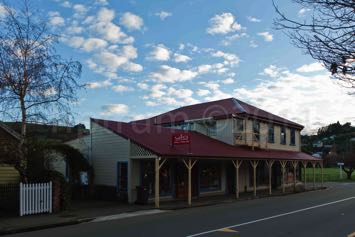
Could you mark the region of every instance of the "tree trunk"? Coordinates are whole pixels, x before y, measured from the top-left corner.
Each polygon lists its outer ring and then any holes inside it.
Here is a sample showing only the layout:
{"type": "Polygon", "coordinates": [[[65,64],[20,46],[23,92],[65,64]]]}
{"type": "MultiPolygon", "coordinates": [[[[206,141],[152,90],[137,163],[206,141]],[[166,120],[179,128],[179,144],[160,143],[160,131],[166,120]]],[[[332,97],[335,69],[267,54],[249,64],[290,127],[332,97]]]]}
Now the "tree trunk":
{"type": "Polygon", "coordinates": [[[342,170],[346,173],[348,181],[349,180],[353,179],[352,178],[352,174],[354,170],[353,168],[349,168],[347,171],[346,168],[343,166],[342,170]]]}
{"type": "Polygon", "coordinates": [[[17,168],[20,174],[22,182],[26,182],[28,181],[27,172],[27,164],[26,149],[25,142],[26,144],[27,128],[27,113],[25,105],[24,98],[21,98],[20,102],[22,119],[21,120],[21,135],[20,140],[18,146],[18,163],[17,168]]]}

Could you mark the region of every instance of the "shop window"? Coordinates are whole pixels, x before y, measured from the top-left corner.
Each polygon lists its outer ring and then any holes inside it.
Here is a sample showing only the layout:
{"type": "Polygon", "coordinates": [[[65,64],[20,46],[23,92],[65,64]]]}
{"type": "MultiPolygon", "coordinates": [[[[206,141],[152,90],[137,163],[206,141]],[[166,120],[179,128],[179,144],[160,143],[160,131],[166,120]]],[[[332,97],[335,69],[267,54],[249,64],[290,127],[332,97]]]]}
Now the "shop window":
{"type": "MultiPolygon", "coordinates": [[[[263,162],[258,161],[260,162],[259,163],[256,169],[256,182],[257,186],[264,185],[268,184],[268,169],[267,165],[263,162]]],[[[249,176],[250,186],[252,187],[254,184],[253,179],[254,181],[254,176],[253,172],[255,171],[253,169],[250,165],[249,167],[249,176]]]]}
{"type": "Polygon", "coordinates": [[[209,191],[213,191],[220,190],[221,188],[221,165],[219,165],[215,163],[207,163],[203,164],[204,163],[200,164],[200,191],[204,192],[209,191]]]}
{"type": "MultiPolygon", "coordinates": [[[[141,184],[147,188],[150,196],[154,196],[155,192],[155,161],[142,161],[141,164],[142,175],[141,180],[142,180],[141,184]]],[[[162,196],[171,195],[172,191],[171,165],[167,162],[160,168],[159,174],[160,172],[159,180],[160,196],[162,196]]]]}
{"type": "Polygon", "coordinates": [[[268,143],[274,143],[274,126],[273,124],[269,124],[268,127],[268,143]]]}

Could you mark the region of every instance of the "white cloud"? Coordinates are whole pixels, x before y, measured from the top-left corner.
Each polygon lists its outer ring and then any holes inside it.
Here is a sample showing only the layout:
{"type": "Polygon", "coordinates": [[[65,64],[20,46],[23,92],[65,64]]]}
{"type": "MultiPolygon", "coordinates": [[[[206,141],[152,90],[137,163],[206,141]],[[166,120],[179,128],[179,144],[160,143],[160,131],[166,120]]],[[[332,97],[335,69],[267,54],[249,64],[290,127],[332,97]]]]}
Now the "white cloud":
{"type": "Polygon", "coordinates": [[[305,16],[307,12],[311,11],[311,9],[307,8],[303,8],[299,10],[298,15],[300,17],[304,17],[305,16]]]}
{"type": "Polygon", "coordinates": [[[131,31],[134,30],[139,30],[143,27],[144,23],[143,24],[143,19],[137,15],[134,14],[130,12],[126,12],[121,16],[120,20],[120,24],[124,26],[129,30],[131,31]]]}
{"type": "Polygon", "coordinates": [[[86,20],[86,24],[90,24],[89,28],[100,35],[106,40],[110,41],[112,43],[131,44],[134,42],[134,38],[130,36],[129,36],[122,31],[120,27],[112,22],[115,16],[115,14],[114,10],[109,9],[105,8],[101,8],[97,14],[97,17],[93,17],[86,20]]]}
{"type": "Polygon", "coordinates": [[[226,78],[228,79],[222,80],[223,85],[224,84],[233,84],[234,83],[234,79],[232,78],[226,78]]]}
{"type": "Polygon", "coordinates": [[[75,4],[73,7],[74,11],[79,14],[85,14],[88,10],[85,5],[81,4],[75,4]]]}
{"type": "Polygon", "coordinates": [[[124,92],[131,91],[134,89],[132,88],[127,86],[121,85],[116,85],[111,88],[116,92],[124,92]]]}
{"type": "Polygon", "coordinates": [[[258,46],[258,45],[254,40],[250,40],[249,42],[249,46],[253,48],[257,48],[258,46]]]}
{"type": "Polygon", "coordinates": [[[139,72],[143,71],[143,66],[139,64],[131,62],[126,63],[123,67],[124,70],[131,72],[139,72]]]}
{"type": "Polygon", "coordinates": [[[305,125],[305,133],[314,132],[320,127],[337,121],[344,122],[355,122],[354,107],[355,109],[355,102],[352,97],[348,94],[349,90],[335,83],[328,74],[323,74],[312,76],[304,76],[288,72],[270,80],[262,82],[253,89],[247,89],[243,88],[235,90],[236,97],[251,103],[261,108],[299,123],[305,125]]]}
{"type": "Polygon", "coordinates": [[[275,65],[271,65],[269,66],[263,70],[263,73],[268,76],[272,77],[276,77],[278,76],[280,72],[278,71],[280,71],[279,68],[278,69],[275,65]]]}
{"type": "Polygon", "coordinates": [[[200,89],[196,92],[197,94],[197,95],[202,97],[207,95],[211,93],[209,90],[204,89],[200,89]]]}
{"type": "Polygon", "coordinates": [[[106,0],[95,0],[95,4],[104,6],[107,5],[108,5],[108,1],[106,0]]]}
{"type": "Polygon", "coordinates": [[[145,104],[150,107],[158,106],[159,104],[157,102],[151,101],[146,101],[145,104]]]}
{"type": "Polygon", "coordinates": [[[66,32],[69,34],[79,34],[83,32],[84,30],[84,28],[80,26],[70,26],[66,28],[66,32]]]}
{"type": "Polygon", "coordinates": [[[234,34],[230,36],[225,37],[225,38],[226,39],[222,40],[222,44],[226,46],[230,45],[233,42],[239,39],[246,37],[248,37],[248,34],[244,32],[239,34],[237,33],[238,34],[234,34]]]}
{"type": "Polygon", "coordinates": [[[114,10],[109,9],[104,7],[100,9],[97,15],[97,20],[100,22],[110,22],[114,19],[115,15],[115,14],[114,10]]]}
{"type": "MultiPolygon", "coordinates": [[[[50,11],[48,14],[50,18],[49,19],[49,24],[53,26],[63,26],[65,23],[65,19],[62,17],[61,17],[60,13],[55,11],[56,12],[50,11]]],[[[1,13],[1,7],[0,9],[0,15],[1,13]]]]}
{"type": "Polygon", "coordinates": [[[92,52],[90,51],[101,49],[106,47],[107,46],[107,42],[104,40],[97,38],[90,38],[86,40],[85,40],[82,46],[83,50],[87,52],[92,52]]]}
{"type": "Polygon", "coordinates": [[[259,32],[258,35],[264,38],[265,41],[269,42],[273,41],[273,35],[271,33],[267,32],[259,32]]]}
{"type": "Polygon", "coordinates": [[[109,80],[100,81],[96,81],[87,83],[86,88],[92,89],[105,88],[111,86],[112,84],[111,80],[107,79],[109,80]]]}
{"type": "Polygon", "coordinates": [[[215,51],[217,52],[213,52],[212,55],[214,57],[221,57],[225,59],[224,64],[230,65],[233,66],[239,64],[240,60],[238,56],[236,54],[228,53],[221,51],[215,51]]]}
{"type": "Polygon", "coordinates": [[[137,87],[140,89],[144,90],[148,90],[149,89],[149,85],[145,83],[137,83],[137,87]]]}
{"type": "Polygon", "coordinates": [[[314,72],[321,71],[325,69],[323,65],[324,64],[322,64],[318,62],[314,62],[316,63],[307,64],[303,65],[295,70],[298,72],[314,72]]]}
{"type": "Polygon", "coordinates": [[[162,65],[159,70],[150,74],[150,77],[158,81],[163,82],[170,83],[187,81],[192,79],[196,77],[199,73],[189,70],[181,70],[177,68],[171,67],[167,65],[162,65]]]}
{"type": "Polygon", "coordinates": [[[164,20],[168,17],[172,16],[172,13],[171,12],[161,11],[154,14],[156,15],[154,16],[158,16],[161,20],[164,20]]]}
{"type": "Polygon", "coordinates": [[[102,106],[102,108],[103,112],[100,114],[104,116],[115,115],[125,114],[128,113],[129,107],[127,105],[123,104],[110,104],[102,106]]]}
{"type": "Polygon", "coordinates": [[[128,62],[128,58],[124,56],[115,54],[111,52],[106,51],[102,51],[97,54],[94,55],[95,60],[106,67],[111,71],[115,71],[121,66],[127,63],[128,62]]]}
{"type": "Polygon", "coordinates": [[[212,65],[206,64],[198,66],[198,73],[203,74],[203,73],[207,73],[212,69],[212,65]]]}
{"type": "Polygon", "coordinates": [[[247,16],[247,19],[251,22],[261,22],[261,20],[255,17],[251,16],[247,16]]]}
{"type": "Polygon", "coordinates": [[[178,63],[183,62],[187,62],[191,60],[191,58],[189,56],[181,54],[175,53],[174,56],[174,61],[178,63]]]}
{"type": "Polygon", "coordinates": [[[65,1],[60,5],[66,8],[70,8],[72,5],[69,1],[65,1]]]}
{"type": "Polygon", "coordinates": [[[204,99],[207,101],[219,100],[221,99],[233,97],[231,95],[220,90],[220,86],[217,82],[211,81],[209,82],[204,82],[198,83],[204,86],[209,89],[210,89],[210,93],[206,94],[204,99]]]}
{"type": "Polygon", "coordinates": [[[218,34],[225,34],[236,31],[241,30],[241,25],[235,21],[235,16],[231,13],[223,13],[219,15],[216,15],[209,20],[210,26],[206,30],[208,34],[213,34],[211,35],[218,34]]]}
{"type": "Polygon", "coordinates": [[[153,50],[150,52],[147,58],[151,60],[166,61],[170,59],[170,51],[166,46],[162,44],[157,44],[159,45],[153,46],[153,50]]]}
{"type": "Polygon", "coordinates": [[[108,45],[106,41],[99,38],[92,38],[84,39],[83,37],[73,36],[75,37],[68,38],[64,38],[63,41],[73,48],[79,48],[87,52],[91,52],[95,50],[102,49],[106,47],[108,45]]]}

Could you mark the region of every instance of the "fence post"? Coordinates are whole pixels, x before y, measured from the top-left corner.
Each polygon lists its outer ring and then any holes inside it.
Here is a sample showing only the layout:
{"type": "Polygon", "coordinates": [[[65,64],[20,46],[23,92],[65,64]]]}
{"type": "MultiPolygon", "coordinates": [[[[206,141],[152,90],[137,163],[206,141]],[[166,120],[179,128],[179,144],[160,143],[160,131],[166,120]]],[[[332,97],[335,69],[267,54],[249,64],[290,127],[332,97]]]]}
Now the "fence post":
{"type": "Polygon", "coordinates": [[[49,196],[48,194],[49,200],[49,213],[52,213],[52,197],[53,199],[52,190],[52,181],[50,181],[49,186],[49,196]]]}
{"type": "Polygon", "coordinates": [[[23,202],[22,187],[22,182],[20,182],[20,191],[19,189],[20,193],[20,201],[19,199],[20,203],[20,216],[24,215],[23,214],[23,202]]]}

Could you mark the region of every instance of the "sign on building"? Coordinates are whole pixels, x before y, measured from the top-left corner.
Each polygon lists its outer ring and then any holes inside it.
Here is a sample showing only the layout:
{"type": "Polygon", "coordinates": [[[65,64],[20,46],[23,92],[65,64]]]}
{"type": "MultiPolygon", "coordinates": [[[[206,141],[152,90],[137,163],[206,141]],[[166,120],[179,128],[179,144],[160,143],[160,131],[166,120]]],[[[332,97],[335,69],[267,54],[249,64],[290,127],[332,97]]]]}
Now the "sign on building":
{"type": "Polygon", "coordinates": [[[176,133],[172,135],[172,145],[179,145],[186,144],[190,144],[190,134],[186,133],[176,133]]]}

